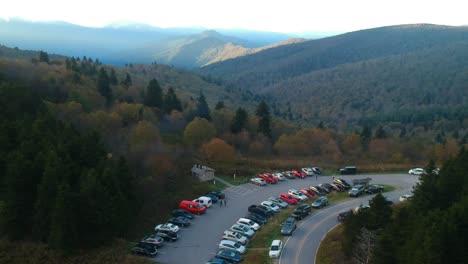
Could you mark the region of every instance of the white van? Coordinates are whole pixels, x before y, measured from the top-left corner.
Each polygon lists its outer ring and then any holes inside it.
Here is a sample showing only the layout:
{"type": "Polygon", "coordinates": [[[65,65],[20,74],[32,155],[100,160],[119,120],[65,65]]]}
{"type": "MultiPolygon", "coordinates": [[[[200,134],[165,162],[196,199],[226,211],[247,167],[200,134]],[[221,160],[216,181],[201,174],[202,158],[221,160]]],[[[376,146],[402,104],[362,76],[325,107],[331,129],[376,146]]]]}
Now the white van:
{"type": "Polygon", "coordinates": [[[212,199],[210,197],[202,196],[197,199],[194,199],[193,202],[196,202],[203,206],[203,205],[207,207],[207,208],[211,207],[212,203],[212,199]]]}

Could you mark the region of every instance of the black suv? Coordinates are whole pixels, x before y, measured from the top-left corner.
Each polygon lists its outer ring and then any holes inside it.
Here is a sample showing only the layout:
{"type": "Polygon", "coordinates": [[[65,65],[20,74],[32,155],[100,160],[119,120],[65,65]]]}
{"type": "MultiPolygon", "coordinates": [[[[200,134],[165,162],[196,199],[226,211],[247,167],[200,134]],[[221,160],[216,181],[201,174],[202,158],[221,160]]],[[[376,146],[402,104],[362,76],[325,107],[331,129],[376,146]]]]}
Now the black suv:
{"type": "Polygon", "coordinates": [[[348,166],[343,168],[342,168],[339,170],[340,174],[345,175],[353,175],[357,173],[357,168],[354,166],[348,166]]]}
{"type": "Polygon", "coordinates": [[[254,213],[266,218],[271,218],[269,217],[273,216],[273,213],[272,213],[264,208],[258,205],[252,205],[248,207],[248,212],[254,213]]]}
{"type": "Polygon", "coordinates": [[[149,245],[150,244],[139,242],[136,246],[131,249],[132,254],[142,255],[152,257],[156,256],[158,251],[157,250],[155,246],[149,245]]]}
{"type": "Polygon", "coordinates": [[[284,221],[281,225],[281,231],[280,231],[282,235],[292,235],[296,228],[296,220],[292,217],[288,217],[285,222],[284,221]]]}
{"type": "Polygon", "coordinates": [[[372,185],[368,186],[366,190],[364,191],[369,194],[380,193],[384,191],[384,187],[379,185],[372,185]]]}
{"type": "Polygon", "coordinates": [[[298,206],[292,214],[291,216],[298,220],[302,219],[309,215],[311,211],[311,206],[308,204],[303,204],[299,206],[298,206]]]}

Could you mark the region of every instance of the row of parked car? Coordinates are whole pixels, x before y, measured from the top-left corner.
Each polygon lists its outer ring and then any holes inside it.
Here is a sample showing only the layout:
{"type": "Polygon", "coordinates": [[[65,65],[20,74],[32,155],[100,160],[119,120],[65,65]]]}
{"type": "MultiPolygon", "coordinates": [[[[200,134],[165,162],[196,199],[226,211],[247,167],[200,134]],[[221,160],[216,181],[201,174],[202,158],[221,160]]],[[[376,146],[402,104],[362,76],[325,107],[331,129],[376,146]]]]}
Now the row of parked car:
{"type": "Polygon", "coordinates": [[[303,179],[309,176],[320,175],[322,172],[319,167],[306,167],[308,168],[303,168],[299,170],[294,170],[281,172],[271,173],[260,173],[257,177],[250,179],[251,183],[262,186],[269,184],[275,184],[280,181],[284,181],[286,178],[290,179],[294,179],[299,178],[303,179]]]}
{"type": "Polygon", "coordinates": [[[192,219],[195,219],[195,214],[201,214],[205,212],[208,207],[211,207],[212,203],[216,203],[221,199],[225,199],[225,193],[218,191],[205,194],[205,195],[191,201],[186,200],[180,201],[179,208],[172,211],[172,217],[165,223],[156,225],[153,234],[145,237],[130,250],[134,254],[142,255],[150,257],[155,257],[158,252],[158,248],[162,247],[167,242],[175,242],[180,238],[179,231],[183,228],[190,227],[192,219]]]}

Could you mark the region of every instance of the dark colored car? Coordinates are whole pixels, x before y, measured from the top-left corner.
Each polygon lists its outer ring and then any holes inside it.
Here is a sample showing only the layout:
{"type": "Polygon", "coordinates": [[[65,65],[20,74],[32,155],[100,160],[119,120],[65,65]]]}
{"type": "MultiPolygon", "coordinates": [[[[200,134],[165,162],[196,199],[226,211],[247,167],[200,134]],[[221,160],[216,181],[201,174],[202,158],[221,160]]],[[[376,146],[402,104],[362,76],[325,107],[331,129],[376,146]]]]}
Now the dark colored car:
{"type": "Polygon", "coordinates": [[[322,196],[323,197],[318,197],[312,204],[311,206],[315,208],[321,208],[327,205],[328,205],[328,200],[327,198],[322,196]]]}
{"type": "Polygon", "coordinates": [[[335,190],[331,184],[327,183],[322,183],[324,184],[320,184],[319,186],[328,190],[328,192],[331,192],[335,190]]]}
{"type": "Polygon", "coordinates": [[[339,170],[340,174],[345,175],[353,175],[357,173],[357,168],[354,166],[347,166],[343,168],[342,168],[339,170]]]}
{"type": "Polygon", "coordinates": [[[164,239],[165,241],[174,242],[178,240],[179,238],[178,234],[174,232],[170,231],[161,231],[163,230],[156,232],[155,235],[160,237],[164,239]]]}
{"type": "Polygon", "coordinates": [[[292,235],[296,228],[296,219],[292,217],[288,217],[285,222],[282,223],[281,228],[281,234],[284,235],[292,235]]]}
{"type": "Polygon", "coordinates": [[[181,227],[187,227],[191,224],[189,219],[182,216],[177,216],[179,217],[173,217],[171,218],[166,222],[174,224],[181,227]]]}
{"type": "Polygon", "coordinates": [[[357,197],[364,193],[364,191],[365,187],[362,185],[356,185],[348,192],[349,196],[353,197],[357,197]]]}
{"type": "Polygon", "coordinates": [[[141,243],[141,242],[131,249],[132,254],[148,256],[149,257],[153,257],[157,255],[157,249],[156,247],[146,243],[141,243]]]}
{"type": "Polygon", "coordinates": [[[237,252],[232,250],[226,249],[221,249],[217,252],[216,257],[222,259],[223,259],[229,262],[234,263],[240,263],[242,260],[242,256],[237,252]]]}
{"type": "Polygon", "coordinates": [[[212,191],[207,194],[211,194],[214,195],[218,197],[218,199],[223,199],[225,198],[225,194],[221,191],[212,191]]]}
{"type": "Polygon", "coordinates": [[[310,190],[311,190],[317,194],[318,196],[322,196],[326,194],[325,193],[319,186],[310,186],[310,190]]]}
{"type": "Polygon", "coordinates": [[[181,216],[189,219],[193,219],[194,217],[195,216],[191,213],[185,210],[181,209],[176,209],[172,211],[172,216],[179,217],[177,216],[181,216]]]}
{"type": "Polygon", "coordinates": [[[346,218],[354,211],[350,210],[348,211],[347,211],[339,213],[337,217],[338,221],[342,222],[346,220],[346,218]]]}
{"type": "Polygon", "coordinates": [[[299,206],[298,206],[294,211],[291,216],[296,219],[299,220],[304,218],[310,214],[311,210],[311,206],[308,204],[303,204],[299,206]]]}
{"type": "Polygon", "coordinates": [[[313,170],[314,174],[318,174],[321,175],[322,173],[321,168],[319,167],[312,167],[312,172],[313,170]]]}
{"type": "Polygon", "coordinates": [[[286,171],[281,173],[287,178],[290,179],[294,179],[296,178],[294,174],[290,171],[286,171]]]}
{"type": "Polygon", "coordinates": [[[229,262],[223,259],[217,258],[216,257],[211,259],[205,264],[229,264],[233,262],[229,262]]]}
{"type": "Polygon", "coordinates": [[[273,213],[258,205],[252,205],[248,207],[248,212],[250,212],[258,214],[263,217],[267,218],[271,218],[269,217],[273,216],[273,213]]]}
{"type": "Polygon", "coordinates": [[[208,193],[210,194],[206,194],[203,196],[211,198],[212,202],[213,203],[217,203],[219,200],[218,196],[208,193]]]}
{"type": "Polygon", "coordinates": [[[369,185],[365,191],[366,193],[371,194],[380,193],[384,191],[384,187],[379,185],[370,185],[370,187],[369,185]]]}
{"type": "Polygon", "coordinates": [[[252,213],[252,212],[245,217],[246,218],[247,218],[255,222],[260,224],[264,224],[266,223],[268,219],[262,216],[255,213],[252,213]]]}
{"type": "Polygon", "coordinates": [[[334,183],[338,185],[340,185],[346,189],[350,189],[351,188],[351,184],[349,184],[346,180],[342,179],[334,179],[333,182],[334,183]]]}

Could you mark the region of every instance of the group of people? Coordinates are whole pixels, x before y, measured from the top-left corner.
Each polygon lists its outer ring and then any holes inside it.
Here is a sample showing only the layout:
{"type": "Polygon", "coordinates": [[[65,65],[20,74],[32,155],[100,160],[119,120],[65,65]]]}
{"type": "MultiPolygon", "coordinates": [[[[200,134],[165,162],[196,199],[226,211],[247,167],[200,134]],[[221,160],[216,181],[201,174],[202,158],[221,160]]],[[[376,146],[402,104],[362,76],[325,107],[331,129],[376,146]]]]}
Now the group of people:
{"type": "Polygon", "coordinates": [[[224,198],[220,198],[219,201],[220,207],[226,206],[226,200],[224,198]]]}

